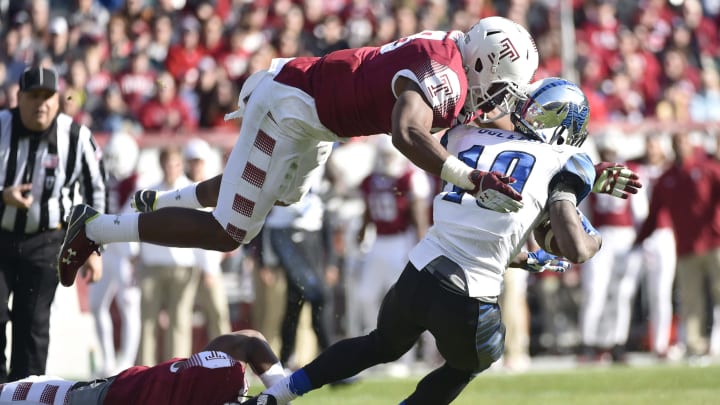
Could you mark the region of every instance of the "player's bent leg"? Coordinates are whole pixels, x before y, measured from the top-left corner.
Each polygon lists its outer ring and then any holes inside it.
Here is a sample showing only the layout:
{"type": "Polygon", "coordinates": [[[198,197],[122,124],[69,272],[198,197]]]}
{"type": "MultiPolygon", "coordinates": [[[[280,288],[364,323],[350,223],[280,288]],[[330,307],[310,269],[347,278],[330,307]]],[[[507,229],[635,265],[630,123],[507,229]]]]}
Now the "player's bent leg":
{"type": "Polygon", "coordinates": [[[169,207],[164,209],[139,215],[138,223],[139,241],[152,243],[164,246],[179,247],[190,247],[221,251],[232,251],[238,247],[239,243],[230,236],[220,224],[216,221],[211,212],[184,208],[169,207]]]}

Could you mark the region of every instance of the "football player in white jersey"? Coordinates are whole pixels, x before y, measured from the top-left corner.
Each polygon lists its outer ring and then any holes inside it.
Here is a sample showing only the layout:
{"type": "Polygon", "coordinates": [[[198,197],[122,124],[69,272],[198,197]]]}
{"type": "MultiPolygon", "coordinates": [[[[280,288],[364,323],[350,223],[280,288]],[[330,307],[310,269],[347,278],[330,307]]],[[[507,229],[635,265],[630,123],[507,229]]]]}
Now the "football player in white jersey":
{"type": "Polygon", "coordinates": [[[503,173],[516,179],[512,185],[523,197],[524,207],[515,213],[497,213],[483,207],[481,201],[448,182],[435,198],[433,209],[434,225],[410,253],[409,262],[399,279],[386,295],[378,317],[377,328],[367,335],[343,340],[330,347],[309,364],[266,390],[246,404],[282,404],[333,381],[352,376],[371,366],[396,360],[413,346],[422,332],[428,330],[434,335],[439,350],[446,362],[421,380],[412,394],[402,401],[402,405],[430,404],[437,405],[451,403],[476,375],[486,369],[503,354],[505,331],[497,301],[502,289],[503,273],[507,266],[530,267],[533,255],[519,252],[529,235],[537,225],[549,218],[561,252],[573,262],[582,262],[593,256],[600,247],[601,239],[586,221],[587,232],[575,205],[591,192],[595,179],[595,169],[591,160],[579,147],[586,138],[589,109],[586,97],[576,85],[563,79],[549,78],[533,84],[526,100],[518,105],[512,118],[516,131],[509,131],[463,126],[452,129],[443,136],[443,143],[449,152],[472,168],[503,173]]]}

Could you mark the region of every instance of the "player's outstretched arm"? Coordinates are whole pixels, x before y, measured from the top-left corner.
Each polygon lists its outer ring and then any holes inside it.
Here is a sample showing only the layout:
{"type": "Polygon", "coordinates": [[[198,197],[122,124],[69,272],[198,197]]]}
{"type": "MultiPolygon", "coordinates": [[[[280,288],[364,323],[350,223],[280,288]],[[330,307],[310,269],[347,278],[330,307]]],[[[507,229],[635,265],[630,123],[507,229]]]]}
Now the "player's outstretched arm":
{"type": "Polygon", "coordinates": [[[626,199],[632,194],[637,194],[642,185],[638,175],[626,166],[620,163],[601,162],[595,165],[596,179],[592,191],[596,193],[603,193],[612,195],[619,198],[626,199]]]}
{"type": "Polygon", "coordinates": [[[214,339],[207,344],[203,350],[214,351],[221,351],[228,354],[236,360],[247,363],[255,374],[261,379],[265,387],[269,387],[276,382],[282,379],[285,375],[284,369],[264,336],[258,331],[251,329],[246,329],[222,335],[214,339]]]}
{"type": "Polygon", "coordinates": [[[417,84],[406,78],[399,78],[396,83],[395,92],[398,96],[392,111],[392,131],[393,145],[418,167],[440,177],[444,180],[469,191],[473,195],[487,208],[501,212],[514,212],[522,208],[522,196],[509,185],[515,180],[497,173],[491,173],[475,170],[447,152],[431,133],[433,118],[433,110],[417,84]]]}

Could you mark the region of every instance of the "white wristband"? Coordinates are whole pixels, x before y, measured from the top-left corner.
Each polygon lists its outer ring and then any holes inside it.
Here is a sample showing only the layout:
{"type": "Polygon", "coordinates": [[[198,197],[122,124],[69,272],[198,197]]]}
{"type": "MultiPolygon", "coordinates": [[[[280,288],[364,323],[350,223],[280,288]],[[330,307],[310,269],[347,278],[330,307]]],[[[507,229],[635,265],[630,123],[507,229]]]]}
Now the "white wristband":
{"type": "Polygon", "coordinates": [[[475,186],[470,180],[469,176],[473,169],[454,156],[450,155],[444,162],[441,172],[441,179],[453,184],[464,189],[471,190],[475,188],[475,186]]]}
{"type": "Polygon", "coordinates": [[[274,364],[267,370],[259,376],[260,379],[266,388],[269,388],[277,382],[283,379],[286,375],[283,367],[280,362],[274,364]]]}
{"type": "Polygon", "coordinates": [[[560,201],[567,201],[571,202],[575,206],[577,206],[577,198],[571,186],[569,186],[562,183],[558,183],[555,187],[550,193],[547,204],[548,206],[555,202],[560,201]]]}
{"type": "Polygon", "coordinates": [[[203,208],[197,199],[196,192],[197,184],[191,184],[191,185],[175,190],[158,193],[155,210],[168,207],[177,207],[197,209],[198,208],[203,208]]]}

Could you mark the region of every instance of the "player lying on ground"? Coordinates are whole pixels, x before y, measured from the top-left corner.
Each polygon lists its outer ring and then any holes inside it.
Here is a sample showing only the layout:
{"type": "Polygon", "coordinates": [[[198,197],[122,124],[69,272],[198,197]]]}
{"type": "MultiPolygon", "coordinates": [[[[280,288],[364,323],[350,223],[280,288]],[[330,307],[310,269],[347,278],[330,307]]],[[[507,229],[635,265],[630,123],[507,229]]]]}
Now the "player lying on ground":
{"type": "Polygon", "coordinates": [[[517,180],[512,186],[523,195],[523,208],[514,213],[498,213],[483,208],[479,201],[452,184],[446,184],[433,203],[434,224],[409,255],[409,262],[399,279],[386,295],[380,310],[376,329],[367,335],[343,340],[331,346],[310,363],[249,401],[248,405],[262,404],[271,405],[282,404],[338,379],[350,377],[372,366],[397,360],[412,347],[426,329],[432,333],[445,363],[424,377],[401,405],[439,405],[451,403],[472,379],[501,357],[503,352],[505,332],[497,300],[502,291],[503,275],[508,265],[524,245],[528,236],[537,225],[549,218],[562,254],[574,262],[582,262],[593,256],[601,246],[600,236],[587,224],[589,231],[584,230],[576,205],[591,192],[595,179],[595,169],[591,160],[579,147],[586,140],[589,109],[586,97],[576,85],[563,79],[549,78],[534,84],[527,100],[519,105],[512,117],[516,131],[457,126],[444,135],[443,144],[464,163],[479,170],[506,172],[517,180]]]}
{"type": "Polygon", "coordinates": [[[35,376],[2,385],[0,395],[0,404],[65,405],[159,405],[163,404],[210,405],[237,404],[245,399],[248,389],[244,362],[248,365],[267,387],[284,377],[284,369],[262,334],[254,330],[242,330],[215,338],[201,351],[186,359],[176,358],[151,367],[139,366],[132,367],[112,377],[85,382],[76,382],[50,376],[35,376]]]}

